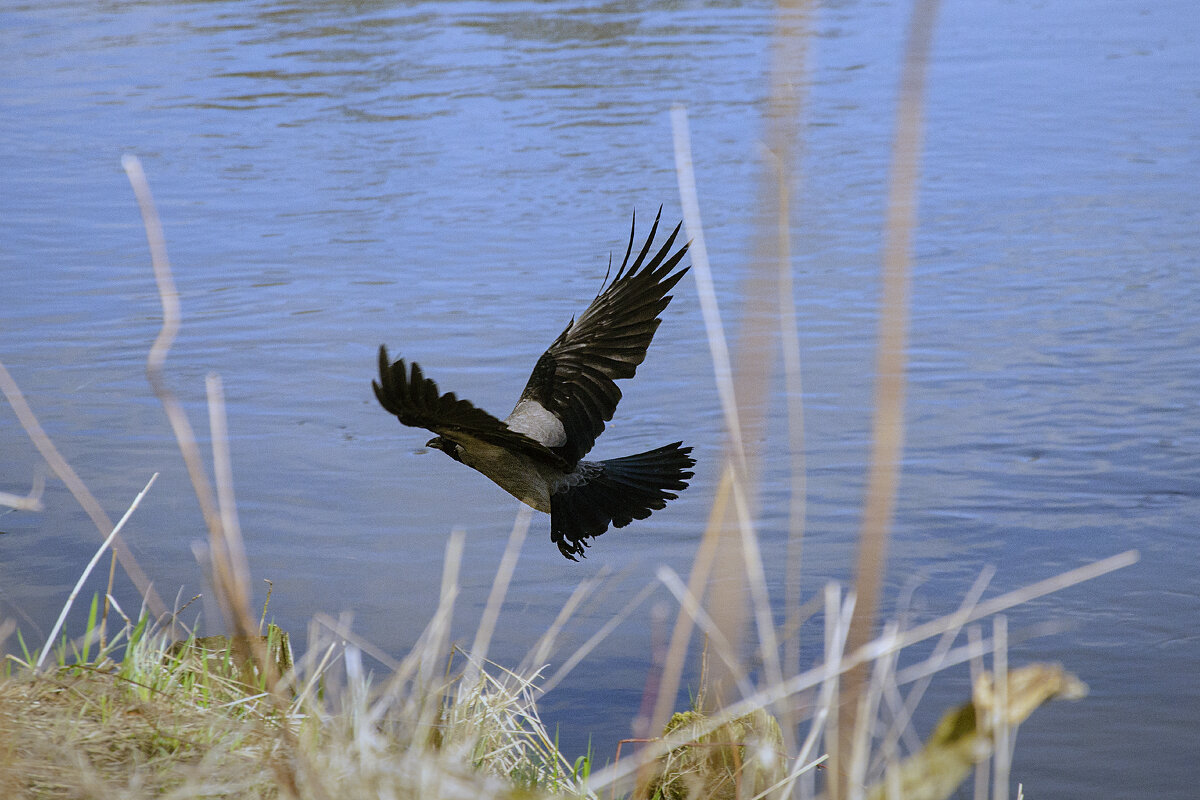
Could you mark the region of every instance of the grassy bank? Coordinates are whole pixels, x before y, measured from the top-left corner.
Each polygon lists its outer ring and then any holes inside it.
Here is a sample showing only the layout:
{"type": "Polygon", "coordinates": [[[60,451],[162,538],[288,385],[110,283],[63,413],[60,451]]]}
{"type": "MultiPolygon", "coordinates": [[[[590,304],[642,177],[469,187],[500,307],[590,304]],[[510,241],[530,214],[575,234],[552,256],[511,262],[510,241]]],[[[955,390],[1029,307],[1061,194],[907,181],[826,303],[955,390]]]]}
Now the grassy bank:
{"type": "Polygon", "coordinates": [[[451,675],[445,657],[431,653],[436,631],[382,683],[374,683],[362,669],[360,651],[337,637],[329,637],[293,666],[287,636],[271,625],[263,641],[278,677],[272,690],[245,642],[221,636],[173,641],[166,630],[156,630],[143,619],[122,629],[99,654],[84,655],[100,631],[94,626],[74,644],[60,648],[53,666],[36,669],[37,653],[8,657],[0,684],[0,796],[7,798],[278,797],[515,798],[586,797],[587,762],[566,763],[537,717],[530,680],[492,665],[451,675]]]}

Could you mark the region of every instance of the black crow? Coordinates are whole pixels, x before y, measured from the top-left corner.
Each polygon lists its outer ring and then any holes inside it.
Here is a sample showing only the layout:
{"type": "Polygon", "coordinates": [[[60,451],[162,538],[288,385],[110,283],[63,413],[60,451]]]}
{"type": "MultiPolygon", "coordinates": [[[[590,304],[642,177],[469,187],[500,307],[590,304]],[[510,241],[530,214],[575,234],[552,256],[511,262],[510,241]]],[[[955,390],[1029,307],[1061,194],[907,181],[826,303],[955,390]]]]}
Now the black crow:
{"type": "Polygon", "coordinates": [[[659,325],[661,313],[672,298],[668,294],[689,268],[674,271],[689,246],[670,252],[681,227],[677,226],[658,252],[646,260],[658,226],[658,216],[645,243],[627,271],[635,234],[632,228],[625,258],[614,280],[596,296],[581,317],[572,321],[538,361],[512,413],[503,422],[450,392],[442,394],[417,363],[390,362],[385,345],[379,349],[380,380],[372,384],[379,403],[405,425],[424,428],[438,434],[426,444],[479,471],[527,505],[551,515],[551,539],[569,560],[584,555],[584,548],[611,525],[620,528],[665,506],[693,475],[691,449],[677,442],[642,453],[603,461],[581,461],[611,418],[622,395],[614,380],[633,377],[659,325]]]}

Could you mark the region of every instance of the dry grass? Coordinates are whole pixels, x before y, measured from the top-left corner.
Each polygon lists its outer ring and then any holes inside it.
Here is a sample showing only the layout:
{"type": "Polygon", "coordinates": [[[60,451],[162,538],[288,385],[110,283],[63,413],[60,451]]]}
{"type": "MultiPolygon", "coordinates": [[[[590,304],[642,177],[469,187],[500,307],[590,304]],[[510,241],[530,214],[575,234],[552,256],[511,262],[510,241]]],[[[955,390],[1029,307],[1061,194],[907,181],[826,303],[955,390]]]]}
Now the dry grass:
{"type": "Polygon", "coordinates": [[[456,591],[454,564],[461,553],[461,535],[450,538],[442,603],[414,650],[396,665],[388,680],[376,685],[363,668],[361,651],[335,628],[314,624],[308,653],[294,665],[287,640],[274,627],[262,643],[274,669],[260,668],[254,651],[234,638],[210,637],[172,642],[168,632],[181,624],[173,617],[157,629],[145,618],[127,624],[94,656],[89,652],[99,633],[95,600],[84,636],[53,649],[55,667],[38,670],[42,655],[9,656],[0,683],[0,795],[6,798],[277,797],[313,798],[352,797],[445,798],[591,797],[584,787],[586,763],[567,763],[536,714],[534,675],[522,675],[487,664],[449,675],[444,649],[456,591]],[[271,674],[278,675],[273,692],[266,688],[271,674]]]}
{"type": "Polygon", "coordinates": [[[316,662],[284,678],[296,686],[296,697],[281,710],[261,679],[248,686],[236,662],[172,655],[165,635],[135,633],[119,663],[102,656],[93,663],[36,673],[30,664],[10,660],[9,676],[0,682],[0,796],[7,798],[276,797],[325,798],[342,796],[416,798],[588,797],[571,765],[561,759],[535,713],[531,680],[500,670],[480,670],[470,687],[453,678],[426,683],[419,664],[428,653],[419,651],[401,663],[391,681],[376,688],[363,673],[359,651],[344,644],[329,644],[316,662]],[[331,686],[329,668],[340,661],[344,682],[331,686]]]}

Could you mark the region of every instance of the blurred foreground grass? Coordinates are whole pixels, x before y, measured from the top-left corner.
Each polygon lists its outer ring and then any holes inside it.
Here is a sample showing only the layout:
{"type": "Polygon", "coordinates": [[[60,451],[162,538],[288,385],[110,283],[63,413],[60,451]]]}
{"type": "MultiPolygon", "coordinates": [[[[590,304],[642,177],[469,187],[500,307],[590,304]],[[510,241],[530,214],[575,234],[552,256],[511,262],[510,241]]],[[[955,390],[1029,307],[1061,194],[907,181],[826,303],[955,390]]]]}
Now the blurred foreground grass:
{"type": "MultiPolygon", "coordinates": [[[[472,684],[428,670],[431,652],[419,647],[379,686],[362,670],[360,651],[342,641],[330,641],[302,662],[303,681],[292,667],[287,636],[271,625],[264,639],[276,667],[287,665],[272,693],[247,646],[233,638],[214,636],[172,643],[165,630],[155,631],[144,618],[125,627],[97,656],[78,660],[83,651],[66,643],[57,649],[58,665],[37,671],[33,654],[8,657],[0,684],[0,797],[9,798],[315,798],[372,797],[417,798],[507,798],[586,797],[587,758],[568,764],[539,720],[532,701],[531,680],[490,665],[475,671],[472,684]]],[[[100,633],[93,625],[81,641],[95,641],[100,633]]]]}

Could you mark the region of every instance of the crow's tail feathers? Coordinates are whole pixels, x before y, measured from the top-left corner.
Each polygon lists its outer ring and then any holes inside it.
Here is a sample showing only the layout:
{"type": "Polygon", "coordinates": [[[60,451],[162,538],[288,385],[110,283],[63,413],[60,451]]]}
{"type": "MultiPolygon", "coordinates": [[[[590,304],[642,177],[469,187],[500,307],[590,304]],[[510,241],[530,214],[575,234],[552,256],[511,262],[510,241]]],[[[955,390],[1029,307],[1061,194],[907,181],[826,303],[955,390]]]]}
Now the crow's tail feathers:
{"type": "Polygon", "coordinates": [[[580,462],[571,480],[551,495],[551,538],[566,558],[576,561],[576,556],[583,556],[590,539],[604,533],[609,526],[624,527],[635,519],[645,519],[655,510],[663,509],[668,501],[677,497],[677,492],[686,488],[695,462],[690,456],[691,448],[677,442],[644,453],[598,462],[580,462]]]}

